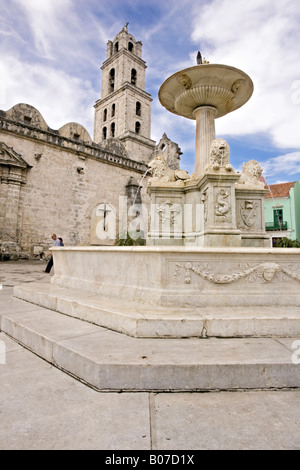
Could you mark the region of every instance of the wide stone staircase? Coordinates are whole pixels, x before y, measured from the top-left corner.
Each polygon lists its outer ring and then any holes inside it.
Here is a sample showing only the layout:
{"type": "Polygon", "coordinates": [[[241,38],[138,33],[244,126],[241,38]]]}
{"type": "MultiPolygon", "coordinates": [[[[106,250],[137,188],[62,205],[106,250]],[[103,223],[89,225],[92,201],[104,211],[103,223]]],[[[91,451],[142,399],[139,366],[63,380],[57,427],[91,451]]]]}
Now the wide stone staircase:
{"type": "Polygon", "coordinates": [[[10,307],[1,311],[0,330],[45,360],[97,390],[106,391],[189,391],[295,388],[300,386],[300,310],[294,309],[270,308],[268,314],[260,315],[260,309],[244,311],[225,309],[188,313],[193,321],[185,322],[187,312],[165,310],[165,315],[168,320],[168,330],[161,319],[163,315],[153,306],[143,306],[131,302],[126,304],[98,297],[44,283],[37,282],[15,287],[10,307]],[[172,321],[177,332],[180,324],[182,329],[182,338],[172,337],[172,321]],[[122,324],[123,331],[118,331],[118,323],[122,324]]]}

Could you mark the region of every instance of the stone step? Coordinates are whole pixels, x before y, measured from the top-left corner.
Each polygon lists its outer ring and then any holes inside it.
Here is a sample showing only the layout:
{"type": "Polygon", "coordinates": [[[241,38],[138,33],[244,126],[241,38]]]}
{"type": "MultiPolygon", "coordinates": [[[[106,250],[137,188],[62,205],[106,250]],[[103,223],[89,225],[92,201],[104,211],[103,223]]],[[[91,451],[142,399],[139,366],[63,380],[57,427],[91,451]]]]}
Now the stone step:
{"type": "Polygon", "coordinates": [[[0,316],[1,322],[0,327],[3,332],[50,363],[72,375],[95,389],[103,391],[176,391],[224,390],[245,389],[274,389],[300,387],[300,365],[295,362],[295,338],[195,338],[177,339],[135,338],[106,329],[20,300],[14,299],[8,309],[3,309],[0,316]]]}
{"type": "Polygon", "coordinates": [[[121,299],[110,299],[69,288],[64,288],[49,284],[37,282],[14,287],[14,293],[15,297],[52,310],[134,337],[147,338],[169,338],[216,337],[230,338],[237,337],[267,337],[280,336],[289,337],[300,335],[300,308],[294,307],[263,306],[241,307],[185,307],[179,308],[159,306],[126,301],[121,299]]]}

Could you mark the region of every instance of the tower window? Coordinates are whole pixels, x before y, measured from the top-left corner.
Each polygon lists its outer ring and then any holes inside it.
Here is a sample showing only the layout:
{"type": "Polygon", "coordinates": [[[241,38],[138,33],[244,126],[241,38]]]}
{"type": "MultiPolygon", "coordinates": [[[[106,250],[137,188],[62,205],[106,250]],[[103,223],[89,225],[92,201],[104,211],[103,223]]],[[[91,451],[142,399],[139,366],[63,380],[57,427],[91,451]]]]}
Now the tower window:
{"type": "Polygon", "coordinates": [[[137,116],[141,116],[141,104],[140,102],[136,102],[136,114],[137,116]]]}
{"type": "Polygon", "coordinates": [[[104,123],[107,119],[107,109],[104,109],[103,118],[104,123]]]}
{"type": "Polygon", "coordinates": [[[131,53],[133,50],[133,44],[134,43],[130,42],[128,44],[128,49],[131,53]]]}
{"type": "Polygon", "coordinates": [[[116,42],[114,48],[115,48],[115,52],[117,53],[119,49],[119,44],[120,43],[116,42]]]}
{"type": "Polygon", "coordinates": [[[137,75],[137,73],[135,69],[132,69],[131,72],[131,84],[136,85],[137,75]]]}
{"type": "Polygon", "coordinates": [[[112,104],[111,113],[111,117],[114,117],[115,116],[115,112],[116,106],[115,104],[112,104]]]}
{"type": "Polygon", "coordinates": [[[103,140],[106,140],[107,136],[107,129],[105,126],[103,129],[103,140]]]}
{"type": "Polygon", "coordinates": [[[31,117],[27,116],[24,116],[24,122],[25,124],[29,124],[30,126],[31,122],[31,117]]]}
{"type": "Polygon", "coordinates": [[[136,134],[139,134],[140,132],[141,126],[140,122],[136,122],[135,126],[135,130],[136,134]]]}
{"type": "Polygon", "coordinates": [[[114,68],[110,70],[109,80],[110,90],[111,92],[114,91],[115,77],[115,70],[114,68]]]}
{"type": "Polygon", "coordinates": [[[115,135],[115,123],[112,123],[111,126],[111,137],[113,137],[114,139],[115,135]]]}

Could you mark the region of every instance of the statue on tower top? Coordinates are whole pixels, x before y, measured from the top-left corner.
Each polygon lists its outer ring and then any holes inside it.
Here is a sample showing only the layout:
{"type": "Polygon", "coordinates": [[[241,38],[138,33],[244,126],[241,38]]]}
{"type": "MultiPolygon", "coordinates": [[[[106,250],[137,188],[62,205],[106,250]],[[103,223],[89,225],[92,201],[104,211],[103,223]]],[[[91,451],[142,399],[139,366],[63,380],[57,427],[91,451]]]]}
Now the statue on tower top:
{"type": "Polygon", "coordinates": [[[200,51],[198,51],[196,61],[197,59],[197,65],[201,65],[203,63],[202,60],[202,56],[200,51]]]}
{"type": "Polygon", "coordinates": [[[197,65],[208,64],[209,64],[209,61],[206,60],[204,56],[202,59],[202,55],[200,51],[198,51],[196,59],[197,61],[197,65]]]}

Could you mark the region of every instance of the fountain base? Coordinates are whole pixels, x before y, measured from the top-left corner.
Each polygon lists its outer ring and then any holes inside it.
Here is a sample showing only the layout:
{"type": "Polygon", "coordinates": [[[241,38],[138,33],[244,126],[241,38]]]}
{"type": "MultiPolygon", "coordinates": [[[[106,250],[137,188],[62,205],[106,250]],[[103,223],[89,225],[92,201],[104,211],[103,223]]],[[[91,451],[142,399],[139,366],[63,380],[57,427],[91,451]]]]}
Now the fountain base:
{"type": "Polygon", "coordinates": [[[53,249],[55,270],[51,285],[40,285],[20,286],[14,289],[16,297],[108,328],[123,333],[139,337],[244,336],[296,335],[300,333],[300,249],[228,248],[148,247],[75,247],[71,248],[57,248],[53,249]]]}

